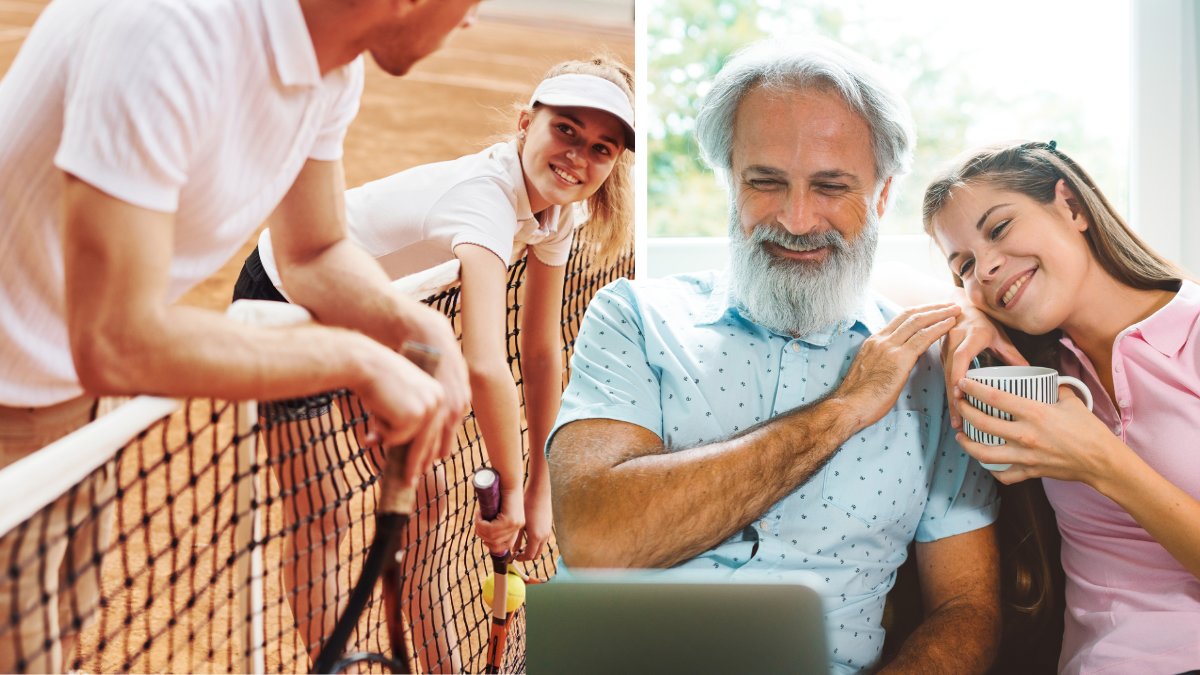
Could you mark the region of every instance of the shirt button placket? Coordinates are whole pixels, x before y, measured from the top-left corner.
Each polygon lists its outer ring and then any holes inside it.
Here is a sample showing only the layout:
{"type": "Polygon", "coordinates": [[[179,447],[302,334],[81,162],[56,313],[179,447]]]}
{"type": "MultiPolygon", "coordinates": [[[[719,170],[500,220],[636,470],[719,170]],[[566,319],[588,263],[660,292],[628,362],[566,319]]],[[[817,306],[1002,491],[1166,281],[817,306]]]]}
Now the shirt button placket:
{"type": "Polygon", "coordinates": [[[775,408],[771,415],[778,415],[806,404],[806,394],[808,387],[806,383],[809,367],[809,360],[802,346],[798,340],[793,340],[783,346],[779,358],[780,371],[775,399],[775,408]]]}
{"type": "Polygon", "coordinates": [[[1121,335],[1118,339],[1113,356],[1113,374],[1114,390],[1117,400],[1118,423],[1113,430],[1120,437],[1125,427],[1130,423],[1130,417],[1131,401],[1127,378],[1123,375],[1121,347],[1124,341],[1125,335],[1121,335]]]}

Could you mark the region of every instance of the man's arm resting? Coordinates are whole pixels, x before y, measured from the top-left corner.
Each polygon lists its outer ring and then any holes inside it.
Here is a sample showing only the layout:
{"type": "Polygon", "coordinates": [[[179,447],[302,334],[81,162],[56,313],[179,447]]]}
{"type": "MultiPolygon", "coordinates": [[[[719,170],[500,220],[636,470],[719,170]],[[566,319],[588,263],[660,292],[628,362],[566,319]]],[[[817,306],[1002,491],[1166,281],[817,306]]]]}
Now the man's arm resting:
{"type": "Polygon", "coordinates": [[[855,429],[843,401],[832,398],[772,419],[727,440],[667,453],[659,437],[641,426],[609,419],[592,419],[573,422],[561,428],[552,439],[549,460],[556,531],[565,563],[575,567],[667,567],[701,554],[738,531],[816,473],[855,429]]]}
{"type": "Polygon", "coordinates": [[[105,194],[86,183],[67,176],[67,215],[64,242],[67,324],[75,367],[85,389],[95,394],[153,394],[178,397],[210,396],[234,400],[293,397],[341,387],[352,387],[395,426],[389,436],[397,443],[410,438],[441,397],[440,388],[408,361],[373,340],[353,331],[316,325],[276,328],[247,326],[231,321],[219,313],[166,303],[173,242],[174,215],[140,208],[105,194]]]}
{"type": "Polygon", "coordinates": [[[998,556],[993,525],[931,542],[916,544],[917,563],[923,602],[926,609],[924,621],[905,642],[894,660],[883,668],[881,673],[893,674],[912,673],[985,673],[995,659],[1000,636],[1001,621],[998,556]]]}
{"type": "Polygon", "coordinates": [[[321,323],[356,329],[396,349],[425,315],[425,308],[415,301],[392,293],[387,275],[371,256],[347,238],[344,195],[345,184],[341,161],[308,160],[288,192],[268,220],[278,270],[290,298],[310,311],[321,323]]]}
{"type": "Polygon", "coordinates": [[[447,414],[442,446],[447,453],[458,422],[471,401],[467,372],[457,341],[448,321],[439,312],[392,290],[387,274],[368,253],[348,238],[345,213],[345,181],[341,161],[308,160],[269,220],[272,246],[283,285],[292,300],[309,310],[323,324],[355,329],[396,350],[408,339],[433,346],[441,353],[435,375],[444,388],[447,414]]]}
{"type": "Polygon", "coordinates": [[[811,405],[784,413],[730,438],[697,447],[666,452],[660,437],[638,425],[607,419],[580,420],[563,426],[554,436],[549,452],[554,513],[565,562],[580,567],[667,567],[696,556],[733,534],[813,475],[852,434],[878,421],[895,403],[918,357],[948,330],[958,309],[952,305],[909,309],[864,342],[840,385],[830,396],[811,405]]]}

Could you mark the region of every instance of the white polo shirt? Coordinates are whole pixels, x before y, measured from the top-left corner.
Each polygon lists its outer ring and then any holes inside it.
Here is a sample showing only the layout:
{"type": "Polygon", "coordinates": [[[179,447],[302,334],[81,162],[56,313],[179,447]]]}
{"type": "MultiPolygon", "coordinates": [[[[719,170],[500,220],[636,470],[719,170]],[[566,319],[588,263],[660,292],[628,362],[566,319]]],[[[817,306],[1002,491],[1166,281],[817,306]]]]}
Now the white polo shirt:
{"type": "MultiPolygon", "coordinates": [[[[567,263],[575,227],[587,217],[584,204],[572,204],[567,207],[551,206],[536,216],[531,211],[516,142],[499,143],[480,152],[450,161],[421,165],[346,191],[346,202],[349,236],[378,260],[393,280],[453,259],[455,246],[475,243],[493,252],[507,265],[527,246],[546,265],[557,266],[567,263]]],[[[269,230],[260,234],[259,251],[264,270],[277,288],[283,291],[273,255],[269,230]]]]}
{"type": "Polygon", "coordinates": [[[70,173],[110,195],[142,208],[176,214],[168,296],[172,301],[220,268],[279,203],[308,159],[338,160],[345,131],[356,113],[364,76],[361,59],[322,78],[304,18],[296,0],[53,0],[35,24],[0,87],[0,274],[5,288],[0,297],[0,405],[47,406],[82,394],[72,360],[66,331],[62,246],[64,172],[70,173]]]}

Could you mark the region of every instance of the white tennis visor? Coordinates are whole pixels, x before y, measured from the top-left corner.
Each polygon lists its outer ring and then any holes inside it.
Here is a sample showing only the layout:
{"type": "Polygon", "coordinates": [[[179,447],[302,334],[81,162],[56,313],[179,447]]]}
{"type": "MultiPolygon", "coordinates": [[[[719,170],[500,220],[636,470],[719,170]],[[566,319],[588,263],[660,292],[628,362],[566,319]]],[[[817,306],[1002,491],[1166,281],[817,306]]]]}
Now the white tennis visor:
{"type": "Polygon", "coordinates": [[[635,137],[634,110],[626,94],[618,85],[604,78],[592,75],[572,73],[555,76],[543,80],[535,90],[530,100],[531,107],[537,103],[553,106],[566,107],[583,107],[601,110],[616,116],[624,125],[626,133],[625,144],[627,149],[633,150],[635,137]]]}

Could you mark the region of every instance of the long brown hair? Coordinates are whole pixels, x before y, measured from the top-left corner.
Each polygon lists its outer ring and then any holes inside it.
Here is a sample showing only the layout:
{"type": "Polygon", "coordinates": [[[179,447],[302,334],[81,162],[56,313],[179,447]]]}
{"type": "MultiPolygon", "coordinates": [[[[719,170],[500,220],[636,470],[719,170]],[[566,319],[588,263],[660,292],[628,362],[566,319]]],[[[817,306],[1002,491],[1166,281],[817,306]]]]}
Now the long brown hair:
{"type": "MultiPolygon", "coordinates": [[[[956,162],[926,188],[923,203],[923,222],[926,233],[933,237],[932,220],[944,207],[954,191],[969,184],[987,184],[997,188],[1022,194],[1043,205],[1054,202],[1057,182],[1061,179],[1078,198],[1080,208],[1089,225],[1084,234],[1092,255],[1106,272],[1121,283],[1139,290],[1176,290],[1181,279],[1186,277],[1182,270],[1156,252],[1132,231],[1085,170],[1050,141],[988,146],[970,153],[956,162]]],[[[1004,327],[1014,344],[1031,363],[1057,368],[1059,329],[1037,337],[1004,327]]]]}
{"type": "MultiPolygon", "coordinates": [[[[923,222],[926,233],[934,237],[932,222],[958,188],[979,183],[1024,195],[1041,205],[1053,203],[1059,179],[1072,191],[1089,226],[1083,231],[1093,258],[1111,277],[1131,288],[1175,290],[1186,275],[1145,243],[1128,226],[1087,172],[1053,143],[1027,142],[992,146],[970,152],[952,164],[926,188],[923,203],[923,222]]],[[[996,524],[1001,553],[1002,588],[1006,628],[999,668],[1033,659],[1052,669],[1059,646],[1057,637],[1062,636],[1063,573],[1059,558],[1060,538],[1041,481],[1028,481],[1001,487],[1001,512],[996,524]]],[[[1031,335],[1006,326],[1004,330],[1021,353],[1033,364],[1058,368],[1061,332],[1057,329],[1042,335],[1031,335]]]]}
{"type": "MultiPolygon", "coordinates": [[[[593,195],[587,199],[589,218],[586,226],[577,233],[586,240],[599,261],[614,260],[630,248],[633,238],[634,197],[632,180],[633,150],[627,149],[617,157],[610,175],[593,195]]],[[[634,74],[616,57],[606,54],[598,54],[586,60],[570,60],[558,63],[547,72],[543,80],[566,74],[582,74],[596,76],[614,83],[629,97],[630,103],[634,105],[634,74]]],[[[518,105],[518,112],[533,113],[540,104],[534,106],[518,105]]]]}

